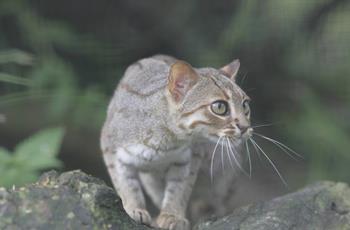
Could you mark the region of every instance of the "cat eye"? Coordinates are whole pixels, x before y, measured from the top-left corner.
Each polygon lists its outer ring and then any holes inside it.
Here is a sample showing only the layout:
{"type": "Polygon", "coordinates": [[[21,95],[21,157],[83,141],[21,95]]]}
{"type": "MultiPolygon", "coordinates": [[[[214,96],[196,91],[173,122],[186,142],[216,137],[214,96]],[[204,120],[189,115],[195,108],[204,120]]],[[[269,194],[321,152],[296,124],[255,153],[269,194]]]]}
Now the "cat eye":
{"type": "Polygon", "coordinates": [[[211,108],[212,112],[213,112],[218,115],[226,115],[228,112],[228,103],[225,101],[219,100],[221,101],[216,101],[211,104],[211,108]]]}
{"type": "Polygon", "coordinates": [[[248,116],[250,112],[249,101],[250,100],[244,100],[242,104],[244,111],[245,115],[248,116]]]}

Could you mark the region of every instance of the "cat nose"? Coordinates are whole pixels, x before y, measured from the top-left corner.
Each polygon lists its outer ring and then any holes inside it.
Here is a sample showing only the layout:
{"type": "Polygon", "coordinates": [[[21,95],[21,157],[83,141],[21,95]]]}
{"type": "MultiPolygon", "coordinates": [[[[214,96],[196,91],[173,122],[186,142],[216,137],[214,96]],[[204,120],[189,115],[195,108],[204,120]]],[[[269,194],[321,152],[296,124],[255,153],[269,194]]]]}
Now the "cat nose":
{"type": "Polygon", "coordinates": [[[243,135],[248,129],[249,128],[251,127],[249,125],[245,125],[237,124],[238,129],[240,130],[243,135]]]}

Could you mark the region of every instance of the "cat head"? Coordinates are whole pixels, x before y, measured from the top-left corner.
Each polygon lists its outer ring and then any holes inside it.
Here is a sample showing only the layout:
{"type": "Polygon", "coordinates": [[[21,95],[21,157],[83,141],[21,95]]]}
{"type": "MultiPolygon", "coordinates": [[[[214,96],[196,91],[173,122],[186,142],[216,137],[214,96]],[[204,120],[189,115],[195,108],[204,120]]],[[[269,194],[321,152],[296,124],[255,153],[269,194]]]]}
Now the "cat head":
{"type": "Polygon", "coordinates": [[[212,140],[217,140],[217,138],[224,136],[229,137],[237,143],[250,137],[253,131],[250,125],[250,115],[249,98],[246,94],[235,82],[240,65],[239,59],[234,61],[220,69],[208,68],[204,68],[196,69],[184,61],[178,61],[171,66],[169,76],[167,88],[168,94],[168,99],[172,108],[172,112],[176,114],[177,120],[177,126],[188,133],[208,138],[212,140]]]}

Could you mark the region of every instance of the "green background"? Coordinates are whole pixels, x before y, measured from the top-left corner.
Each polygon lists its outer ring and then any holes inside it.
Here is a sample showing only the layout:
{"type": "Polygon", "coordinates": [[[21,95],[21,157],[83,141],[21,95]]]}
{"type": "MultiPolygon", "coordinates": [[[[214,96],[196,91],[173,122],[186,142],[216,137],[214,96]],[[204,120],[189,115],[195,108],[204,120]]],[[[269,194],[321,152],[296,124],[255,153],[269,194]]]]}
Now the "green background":
{"type": "MultiPolygon", "coordinates": [[[[61,165],[61,170],[80,168],[89,173],[108,180],[102,161],[99,145],[99,135],[109,98],[127,66],[138,59],[159,53],[168,54],[187,61],[196,67],[208,66],[220,67],[239,57],[241,64],[238,82],[252,99],[252,120],[254,125],[272,123],[271,126],[257,128],[259,132],[283,142],[304,156],[304,160],[294,161],[273,145],[257,139],[274,161],[292,188],[317,180],[350,181],[350,38],[350,1],[340,0],[234,0],[151,1],[64,0],[60,1],[46,0],[0,0],[0,145],[8,155],[15,154],[16,145],[39,130],[57,126],[65,128],[65,135],[60,149],[51,153],[54,158],[57,154],[63,165],[48,159],[47,167],[35,168],[36,172],[27,181],[34,180],[42,170],[61,165]]],[[[260,181],[260,187],[266,186],[262,181],[269,181],[279,192],[285,192],[281,182],[265,160],[253,157],[253,177],[260,181]]],[[[7,173],[8,167],[15,171],[24,168],[23,164],[6,164],[2,161],[0,171],[7,173]]],[[[19,185],[25,182],[18,175],[5,183],[19,185]]],[[[40,156],[28,150],[28,162],[37,160],[40,156]]],[[[42,140],[57,143],[60,135],[51,135],[58,140],[42,140]]]]}

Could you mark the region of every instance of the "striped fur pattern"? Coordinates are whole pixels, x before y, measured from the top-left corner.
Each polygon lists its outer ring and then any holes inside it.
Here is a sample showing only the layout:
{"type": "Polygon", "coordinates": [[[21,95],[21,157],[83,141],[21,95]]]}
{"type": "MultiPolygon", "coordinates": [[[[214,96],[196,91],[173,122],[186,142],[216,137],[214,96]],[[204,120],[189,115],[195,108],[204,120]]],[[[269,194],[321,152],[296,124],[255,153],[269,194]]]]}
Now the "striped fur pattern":
{"type": "MultiPolygon", "coordinates": [[[[212,207],[214,202],[218,203],[222,194],[214,191],[215,199],[205,200],[206,192],[201,193],[196,187],[196,180],[203,184],[207,183],[210,158],[216,143],[220,137],[229,137],[233,140],[232,145],[237,149],[243,141],[251,135],[249,112],[242,104],[250,98],[235,84],[234,79],[239,67],[239,62],[235,61],[221,69],[207,68],[193,68],[187,63],[168,56],[159,55],[143,59],[131,65],[126,71],[114,94],[109,106],[105,123],[102,130],[101,143],[104,160],[115,188],[122,200],[124,208],[131,218],[141,223],[152,225],[165,229],[187,230],[191,227],[186,215],[189,202],[191,219],[196,219],[203,214],[224,214],[226,209],[222,206],[219,210],[214,208],[208,213],[208,207],[212,207]],[[145,192],[160,211],[154,222],[146,208],[145,192]],[[229,114],[219,115],[212,111],[213,102],[225,101],[229,114]],[[190,199],[193,190],[199,195],[190,199]]],[[[229,179],[222,177],[223,181],[215,181],[219,184],[231,183],[234,175],[230,173],[229,179]]],[[[214,165],[214,174],[220,168],[215,160],[214,165]]],[[[237,155],[237,159],[241,162],[241,157],[237,155]]],[[[218,108],[223,109],[221,104],[218,108]]]]}

